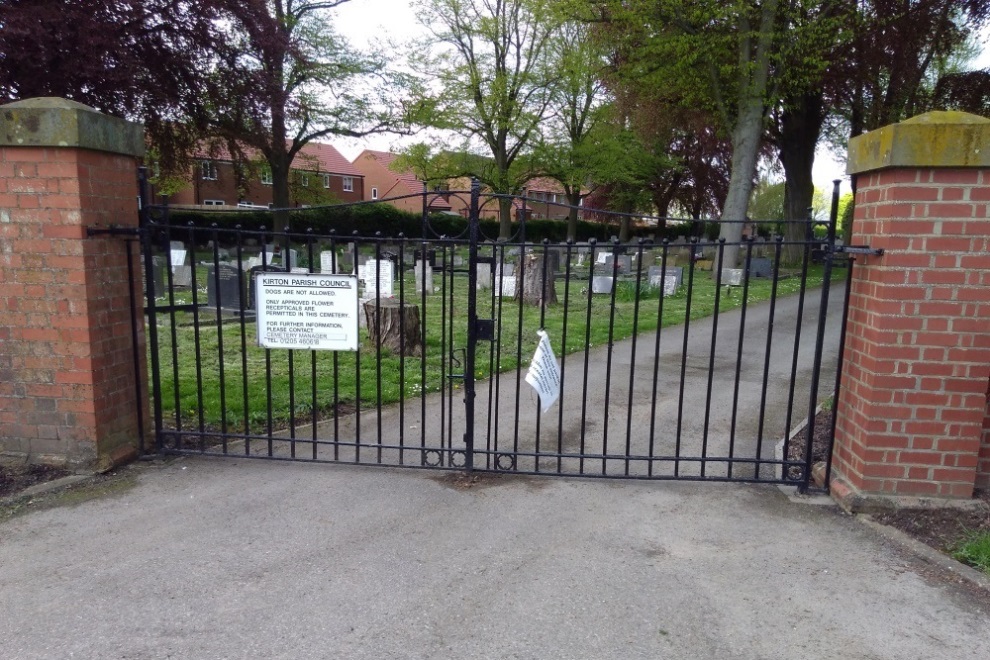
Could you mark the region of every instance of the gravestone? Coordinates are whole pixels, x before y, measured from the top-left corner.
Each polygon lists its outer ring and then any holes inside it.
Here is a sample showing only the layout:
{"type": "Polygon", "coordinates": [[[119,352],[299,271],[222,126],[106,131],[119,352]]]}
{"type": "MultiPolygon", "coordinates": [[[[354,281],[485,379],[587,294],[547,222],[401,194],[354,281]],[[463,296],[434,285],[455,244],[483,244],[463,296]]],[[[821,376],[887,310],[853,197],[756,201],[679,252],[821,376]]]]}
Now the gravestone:
{"type": "Polygon", "coordinates": [[[192,287],[192,271],[193,267],[190,265],[183,265],[177,266],[173,265],[172,286],[192,287]]]}
{"type": "Polygon", "coordinates": [[[207,303],[212,308],[216,308],[219,300],[220,309],[227,309],[240,310],[242,306],[242,293],[240,287],[240,275],[236,267],[229,264],[220,264],[216,269],[211,265],[207,267],[207,303]]]}
{"type": "Polygon", "coordinates": [[[683,268],[678,266],[668,266],[665,271],[661,266],[651,266],[648,271],[649,280],[651,285],[659,288],[661,285],[660,278],[667,276],[675,278],[677,288],[681,287],[683,274],[683,268]]]}
{"type": "Polygon", "coordinates": [[[612,276],[605,276],[597,275],[592,277],[592,294],[610,294],[612,290],[614,279],[612,276]]]}
{"type": "Polygon", "coordinates": [[[672,276],[668,275],[663,278],[663,297],[667,297],[676,294],[680,284],[678,279],[672,276]]]}
{"type": "Polygon", "coordinates": [[[595,264],[605,264],[607,259],[609,259],[613,256],[609,252],[604,251],[597,253],[595,264]]]}
{"type": "Polygon", "coordinates": [[[378,297],[393,297],[394,265],[391,261],[385,260],[377,261],[373,259],[367,259],[361,270],[361,278],[364,283],[364,292],[366,297],[370,299],[378,297]]]}
{"type": "Polygon", "coordinates": [[[248,273],[247,284],[247,305],[245,309],[255,310],[256,306],[255,293],[255,280],[258,273],[265,272],[287,272],[283,267],[269,264],[264,266],[260,265],[251,268],[248,273]]]}
{"type": "Polygon", "coordinates": [[[336,257],[336,253],[333,251],[321,251],[320,256],[320,273],[336,274],[335,265],[339,268],[339,262],[336,257]]]}
{"type": "Polygon", "coordinates": [[[433,268],[425,261],[420,260],[415,262],[414,271],[416,284],[415,285],[415,290],[418,295],[430,295],[434,293],[433,276],[433,268]]]}
{"type": "Polygon", "coordinates": [[[462,256],[454,255],[452,259],[452,264],[454,267],[458,267],[463,265],[463,260],[462,256]]]}
{"type": "Polygon", "coordinates": [[[749,272],[752,277],[772,277],[773,273],[773,267],[771,259],[767,258],[751,258],[749,272]]]}
{"type": "Polygon", "coordinates": [[[251,269],[262,265],[260,256],[255,256],[242,260],[242,269],[246,271],[250,271],[251,269]]]}
{"type": "Polygon", "coordinates": [[[479,263],[476,268],[477,286],[476,284],[478,290],[491,288],[492,282],[492,264],[483,263],[479,263]]]}
{"type": "Polygon", "coordinates": [[[517,278],[513,275],[505,275],[501,277],[496,277],[493,283],[493,292],[496,297],[514,297],[516,292],[517,278]]]}
{"type": "MultiPolygon", "coordinates": [[[[436,250],[426,250],[426,260],[431,267],[436,267],[436,250]]],[[[423,260],[423,250],[415,250],[414,255],[414,260],[418,262],[419,261],[423,260]]]]}
{"type": "Polygon", "coordinates": [[[166,258],[163,256],[152,256],[152,263],[154,294],[157,297],[162,297],[166,294],[164,275],[164,270],[166,266],[166,258]]]}
{"type": "Polygon", "coordinates": [[[722,284],[729,286],[742,286],[745,275],[745,269],[722,269],[722,284]]]}

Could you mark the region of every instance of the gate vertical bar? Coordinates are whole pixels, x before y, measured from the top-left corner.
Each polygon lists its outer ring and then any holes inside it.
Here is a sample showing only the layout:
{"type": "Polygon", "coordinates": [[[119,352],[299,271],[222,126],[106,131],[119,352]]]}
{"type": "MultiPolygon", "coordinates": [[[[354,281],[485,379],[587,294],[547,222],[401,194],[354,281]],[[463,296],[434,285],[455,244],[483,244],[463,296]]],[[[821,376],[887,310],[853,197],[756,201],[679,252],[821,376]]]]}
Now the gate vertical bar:
{"type": "Polygon", "coordinates": [[[475,389],[475,366],[477,339],[477,278],[478,258],[480,182],[475,178],[471,184],[469,223],[468,314],[467,342],[465,359],[463,385],[464,385],[465,423],[464,441],[465,447],[465,469],[471,472],[474,468],[474,445],[475,389]]]}
{"type": "Polygon", "coordinates": [[[149,220],[149,193],[146,167],[140,167],[139,172],[139,217],[140,237],[144,259],[146,304],[148,315],[147,328],[151,370],[150,378],[152,390],[152,410],[156,449],[159,453],[162,449],[162,398],[160,379],[160,368],[157,325],[156,300],[153,255],[153,238],[149,220]]]}
{"type": "Polygon", "coordinates": [[[817,401],[829,300],[831,273],[834,259],[840,180],[834,180],[831,210],[828,225],[827,248],[825,252],[822,288],[815,351],[810,388],[808,421],[806,431],[806,441],[803,472],[799,492],[807,492],[810,480],[813,455],[813,444],[816,416],[817,401]]]}

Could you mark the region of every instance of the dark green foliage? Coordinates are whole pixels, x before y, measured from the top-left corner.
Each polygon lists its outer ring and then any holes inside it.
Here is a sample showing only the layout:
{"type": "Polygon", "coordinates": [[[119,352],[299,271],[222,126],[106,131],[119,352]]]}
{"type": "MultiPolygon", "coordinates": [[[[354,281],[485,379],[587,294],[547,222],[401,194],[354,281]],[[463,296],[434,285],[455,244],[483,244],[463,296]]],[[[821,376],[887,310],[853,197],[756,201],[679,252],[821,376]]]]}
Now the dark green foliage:
{"type": "MultiPolygon", "coordinates": [[[[348,237],[354,234],[370,237],[379,233],[384,237],[396,237],[401,234],[408,238],[419,238],[422,234],[422,216],[381,203],[331,206],[292,210],[288,217],[290,232],[305,233],[310,230],[319,235],[334,233],[338,236],[348,237]]],[[[199,229],[232,229],[284,231],[285,227],[276,227],[273,213],[265,210],[213,211],[186,209],[169,209],[166,222],[174,227],[195,227],[199,229]]],[[[566,241],[567,220],[528,220],[525,227],[525,241],[532,242],[549,241],[555,243],[566,241]]],[[[630,232],[632,238],[674,239],[683,236],[698,235],[699,229],[695,222],[669,223],[662,232],[652,223],[634,225],[630,232]]],[[[454,215],[435,214],[429,217],[430,232],[428,236],[467,237],[467,219],[454,215]]],[[[593,238],[602,241],[619,234],[619,216],[612,223],[578,221],[577,242],[583,242],[593,238]]],[[[499,221],[485,219],[480,222],[481,240],[494,240],[499,234],[499,221]]],[[[709,237],[718,237],[718,223],[706,223],[703,233],[709,237]]],[[[519,224],[514,223],[512,241],[520,241],[519,224]]],[[[165,223],[165,216],[159,211],[152,214],[156,222],[165,223]]],[[[210,238],[207,232],[197,232],[204,242],[210,238]]]]}

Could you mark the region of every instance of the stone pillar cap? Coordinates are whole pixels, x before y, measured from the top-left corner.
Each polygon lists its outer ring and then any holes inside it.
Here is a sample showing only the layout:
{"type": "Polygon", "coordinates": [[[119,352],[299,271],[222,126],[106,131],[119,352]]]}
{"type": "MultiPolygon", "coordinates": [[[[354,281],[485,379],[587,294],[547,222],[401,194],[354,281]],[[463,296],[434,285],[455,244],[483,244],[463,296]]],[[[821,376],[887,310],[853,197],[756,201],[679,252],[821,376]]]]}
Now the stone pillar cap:
{"type": "Polygon", "coordinates": [[[955,111],[933,111],[853,137],[849,142],[847,174],[856,174],[883,169],[909,167],[950,167],[955,168],[990,167],[990,119],[968,113],[955,111]]]}
{"type": "Polygon", "coordinates": [[[139,157],[145,152],[144,132],[142,124],[103,114],[88,106],[71,100],[55,97],[43,97],[21,100],[0,106],[0,147],[51,147],[80,148],[139,157]]]}

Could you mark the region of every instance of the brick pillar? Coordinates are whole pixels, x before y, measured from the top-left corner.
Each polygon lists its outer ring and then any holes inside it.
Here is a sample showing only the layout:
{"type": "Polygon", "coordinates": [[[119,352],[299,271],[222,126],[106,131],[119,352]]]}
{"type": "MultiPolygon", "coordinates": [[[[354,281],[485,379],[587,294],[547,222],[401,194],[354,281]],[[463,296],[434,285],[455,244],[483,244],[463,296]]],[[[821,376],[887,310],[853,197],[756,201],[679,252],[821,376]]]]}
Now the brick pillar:
{"type": "Polygon", "coordinates": [[[910,497],[967,498],[973,494],[982,443],[984,447],[983,484],[990,466],[987,401],[990,365],[990,120],[957,112],[933,112],[856,137],[849,145],[849,172],[857,178],[853,242],[885,249],[884,256],[861,258],[854,269],[833,464],[832,494],[848,509],[865,509],[891,504],[890,499],[910,497]]]}
{"type": "Polygon", "coordinates": [[[132,313],[138,322],[139,355],[145,355],[142,309],[131,311],[129,286],[141,302],[139,251],[131,245],[136,277],[128,280],[127,257],[128,243],[119,238],[87,238],[86,227],[137,224],[136,158],[144,152],[142,126],[104,115],[75,102],[44,97],[0,106],[0,458],[5,460],[59,463],[81,471],[104,469],[134,453],[139,437],[137,401],[146,402],[145,389],[136,387],[132,333],[132,313]]]}

